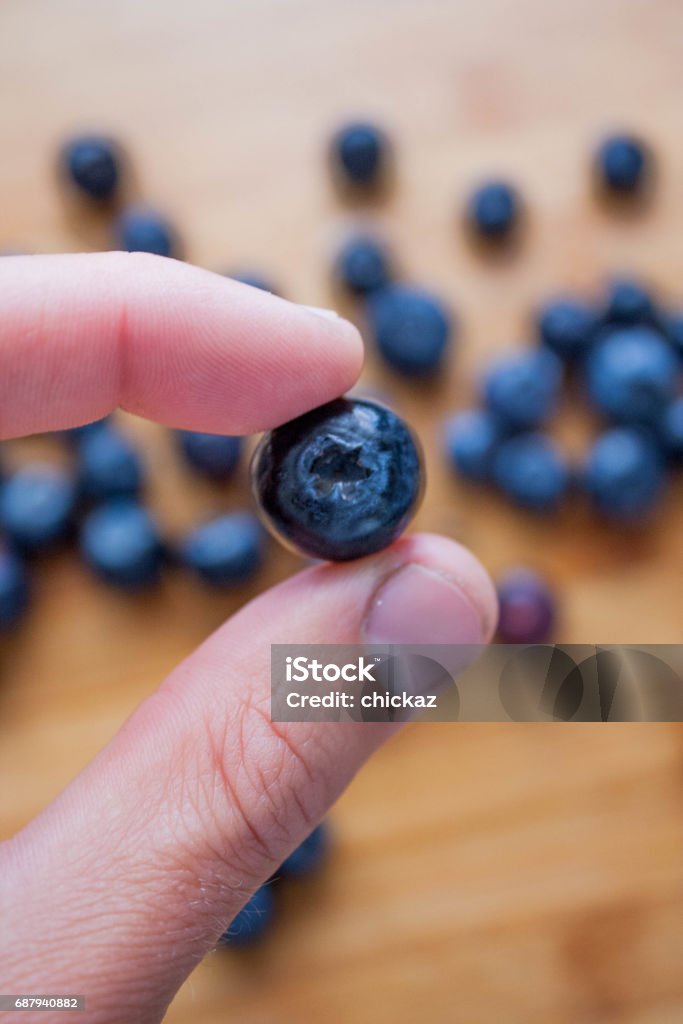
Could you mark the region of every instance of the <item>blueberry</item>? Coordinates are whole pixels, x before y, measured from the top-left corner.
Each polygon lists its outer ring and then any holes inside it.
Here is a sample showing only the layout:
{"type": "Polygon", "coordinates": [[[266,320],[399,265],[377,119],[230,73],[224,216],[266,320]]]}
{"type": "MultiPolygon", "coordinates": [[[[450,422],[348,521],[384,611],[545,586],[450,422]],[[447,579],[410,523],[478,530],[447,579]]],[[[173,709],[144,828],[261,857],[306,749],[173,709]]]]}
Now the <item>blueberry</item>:
{"type": "Polygon", "coordinates": [[[93,433],[100,430],[102,427],[110,422],[109,416],[75,427],[65,429],[57,432],[57,436],[70,443],[76,445],[80,444],[81,440],[93,433]]]}
{"type": "Polygon", "coordinates": [[[5,482],[0,490],[0,523],[10,539],[25,551],[41,551],[64,539],[70,527],[76,499],[76,488],[70,476],[57,467],[41,463],[35,463],[24,466],[5,482]]]}
{"type": "Polygon", "coordinates": [[[405,285],[393,284],[379,290],[368,297],[367,310],[370,329],[380,353],[386,362],[395,370],[407,376],[429,376],[435,372],[444,358],[452,328],[451,317],[441,301],[427,291],[405,285]]]}
{"type": "Polygon", "coordinates": [[[61,154],[62,167],[70,180],[79,190],[90,198],[97,201],[106,201],[112,199],[117,190],[120,176],[120,157],[118,148],[110,139],[93,135],[74,138],[67,143],[61,154]]]}
{"type": "Polygon", "coordinates": [[[175,256],[178,247],[175,232],[169,223],[159,214],[152,210],[140,208],[131,208],[122,213],[118,219],[116,226],[117,239],[122,249],[131,252],[140,251],[168,257],[175,256]]]}
{"type": "Polygon", "coordinates": [[[218,586],[240,583],[248,579],[257,571],[263,560],[264,542],[263,531],[258,519],[250,513],[234,513],[223,515],[193,529],[184,540],[180,548],[181,561],[208,583],[218,586]]]}
{"type": "Polygon", "coordinates": [[[241,272],[235,272],[224,275],[238,282],[268,293],[275,295],[279,295],[279,292],[270,280],[259,272],[245,271],[241,272]]]}
{"type": "Polygon", "coordinates": [[[466,212],[466,220],[472,231],[477,235],[488,241],[502,241],[510,236],[518,225],[521,213],[521,201],[515,189],[508,183],[501,181],[490,181],[479,186],[469,199],[466,212]]]}
{"type": "Polygon", "coordinates": [[[538,433],[516,435],[502,442],[495,455],[493,465],[493,478],[504,493],[519,505],[538,511],[551,510],[557,506],[567,490],[570,479],[569,469],[557,446],[549,436],[538,433]]]}
{"type": "Polygon", "coordinates": [[[622,427],[608,430],[598,438],[588,455],[584,473],[584,484],[599,511],[609,518],[626,521],[639,520],[653,509],[663,490],[665,482],[664,462],[661,450],[653,440],[640,430],[622,427]]]}
{"type": "Polygon", "coordinates": [[[569,362],[585,355],[594,340],[598,319],[594,311],[588,304],[569,297],[560,297],[549,302],[539,311],[538,322],[538,330],[542,342],[559,357],[569,362]]]}
{"type": "Polygon", "coordinates": [[[603,317],[604,321],[609,325],[619,325],[652,324],[657,322],[657,312],[653,298],[647,287],[640,282],[630,278],[619,278],[611,282],[608,289],[603,317]]]}
{"type": "Polygon", "coordinates": [[[660,425],[660,434],[666,453],[674,460],[683,462],[683,395],[674,400],[664,412],[660,425]]]}
{"type": "Polygon", "coordinates": [[[206,476],[218,480],[226,480],[234,474],[240,459],[243,443],[240,437],[183,430],[177,430],[176,436],[183,455],[192,468],[206,476]]]}
{"type": "Polygon", "coordinates": [[[594,403],[602,412],[618,421],[631,422],[652,422],[660,416],[662,409],[674,395],[679,362],[670,347],[662,337],[648,327],[631,327],[613,331],[600,340],[589,355],[586,365],[586,372],[589,395],[594,403]]]}
{"type": "Polygon", "coordinates": [[[413,436],[404,422],[392,410],[367,400],[339,399],[313,410],[263,436],[252,461],[252,482],[256,498],[267,523],[281,540],[306,555],[327,560],[344,561],[368,555],[386,547],[400,535],[412,517],[422,496],[423,474],[421,456],[413,436]]]}
{"type": "Polygon", "coordinates": [[[526,569],[516,569],[506,574],[499,582],[497,588],[499,607],[499,616],[497,632],[497,640],[501,643],[541,644],[551,640],[556,618],[556,604],[553,594],[545,580],[536,573],[526,569]]]}
{"type": "Polygon", "coordinates": [[[302,877],[313,873],[319,869],[324,861],[329,847],[329,837],[327,828],[323,822],[310,833],[308,837],[296,848],[282,864],[277,874],[283,877],[302,877]]]}
{"type": "Polygon", "coordinates": [[[0,550],[0,629],[8,629],[15,625],[21,617],[28,606],[29,596],[29,588],[26,570],[23,563],[16,553],[9,549],[6,545],[1,545],[0,550]]]}
{"type": "Polygon", "coordinates": [[[238,946],[247,945],[259,939],[266,933],[274,918],[275,905],[271,886],[264,885],[258,889],[238,913],[219,940],[219,944],[238,946]]]}
{"type": "Polygon", "coordinates": [[[335,274],[340,283],[353,294],[366,295],[389,284],[392,274],[391,262],[387,249],[378,239],[368,235],[359,235],[351,238],[345,243],[338,255],[335,267],[335,274]]]}
{"type": "Polygon", "coordinates": [[[86,498],[99,501],[116,496],[134,496],[139,492],[142,481],[142,468],[139,455],[130,441],[117,430],[109,426],[103,426],[98,430],[90,431],[83,436],[78,446],[78,477],[81,493],[86,498]]]}
{"type": "Polygon", "coordinates": [[[596,155],[596,171],[600,184],[609,191],[620,194],[630,194],[640,191],[647,180],[651,162],[651,156],[647,147],[642,141],[632,135],[618,135],[607,138],[601,145],[596,155]]]}
{"type": "Polygon", "coordinates": [[[155,583],[159,578],[163,555],[163,548],[156,526],[147,510],[131,498],[115,498],[103,504],[88,514],[83,521],[80,534],[80,551],[86,563],[105,581],[121,587],[133,589],[155,583]]]}
{"type": "Polygon", "coordinates": [[[466,478],[482,482],[490,479],[493,458],[504,433],[499,420],[487,410],[472,409],[459,413],[447,420],[445,427],[445,449],[450,462],[466,478]]]}
{"type": "Polygon", "coordinates": [[[496,360],[489,368],[483,382],[483,395],[488,409],[503,422],[513,429],[529,429],[545,423],[555,410],[562,382],[563,373],[560,361],[549,351],[542,349],[522,352],[496,360]]]}
{"type": "Polygon", "coordinates": [[[331,148],[331,157],[335,173],[348,185],[365,189],[379,185],[384,178],[389,160],[389,143],[383,132],[376,126],[370,123],[356,122],[342,127],[332,139],[331,148]]]}
{"type": "Polygon", "coordinates": [[[683,313],[676,313],[666,319],[663,326],[666,336],[680,359],[683,360],[683,313]]]}

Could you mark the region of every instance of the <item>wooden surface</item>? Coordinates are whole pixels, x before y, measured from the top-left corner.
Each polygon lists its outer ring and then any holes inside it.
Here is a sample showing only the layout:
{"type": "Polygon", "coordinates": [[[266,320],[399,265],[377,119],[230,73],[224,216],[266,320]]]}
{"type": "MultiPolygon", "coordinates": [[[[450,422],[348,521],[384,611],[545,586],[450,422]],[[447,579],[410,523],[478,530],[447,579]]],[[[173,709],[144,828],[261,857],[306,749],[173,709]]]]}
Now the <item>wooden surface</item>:
{"type": "MultiPolygon", "coordinates": [[[[557,288],[593,289],[605,274],[623,267],[649,276],[670,300],[683,304],[683,137],[681,130],[683,7],[678,0],[517,0],[345,0],[168,1],[162,5],[129,0],[4,0],[0,12],[0,245],[41,252],[107,247],[104,225],[75,211],[54,186],[54,148],[70,130],[91,127],[112,131],[128,145],[137,172],[133,191],[171,214],[186,238],[188,259],[215,269],[258,268],[294,300],[330,306],[328,263],[336,241],[360,214],[387,231],[407,277],[433,285],[456,307],[461,324],[458,352],[436,388],[418,389],[382,376],[370,359],[367,374],[416,425],[429,451],[429,490],[418,525],[465,539],[493,572],[522,561],[547,570],[562,591],[561,640],[681,642],[683,563],[680,479],[650,530],[622,533],[596,524],[582,507],[540,523],[450,479],[436,454],[434,437],[442,413],[469,400],[477,371],[491,353],[525,341],[530,308],[557,288]],[[347,115],[376,116],[397,142],[397,188],[381,209],[351,210],[330,189],[322,156],[328,133],[347,115]],[[646,133],[661,162],[656,200],[643,216],[612,216],[596,203],[586,175],[589,150],[604,129],[623,123],[646,133]],[[471,250],[458,226],[458,211],[472,181],[489,172],[511,175],[529,200],[529,227],[516,259],[487,263],[471,250]]],[[[333,812],[337,837],[330,867],[318,880],[291,893],[281,923],[260,953],[213,955],[193,974],[167,1015],[171,1024],[328,1022],[510,1024],[674,1024],[683,1018],[683,732],[678,726],[430,726],[408,730],[374,760],[333,812]]],[[[268,568],[249,591],[217,598],[176,576],[154,598],[124,598],[94,584],[68,553],[47,561],[38,577],[36,605],[20,635],[2,644],[0,692],[0,833],[9,835],[65,785],[167,671],[239,603],[298,565],[295,558],[273,548],[268,568]]],[[[196,485],[178,466],[164,432],[131,420],[150,452],[153,504],[170,533],[212,509],[246,502],[245,476],[223,492],[196,485]]],[[[579,451],[592,426],[569,402],[557,429],[579,451]]],[[[45,445],[31,440],[15,448],[17,461],[45,445]]]]}

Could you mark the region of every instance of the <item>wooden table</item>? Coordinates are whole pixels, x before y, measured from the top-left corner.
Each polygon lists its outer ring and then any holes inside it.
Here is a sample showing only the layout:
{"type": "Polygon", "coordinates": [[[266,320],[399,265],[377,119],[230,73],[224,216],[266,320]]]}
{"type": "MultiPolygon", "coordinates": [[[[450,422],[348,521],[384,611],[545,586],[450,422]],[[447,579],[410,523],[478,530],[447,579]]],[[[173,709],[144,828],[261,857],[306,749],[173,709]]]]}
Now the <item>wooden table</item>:
{"type": "MultiPolygon", "coordinates": [[[[683,303],[683,134],[681,130],[683,7],[678,0],[517,1],[359,0],[324,4],[310,0],[142,4],[134,0],[4,0],[0,14],[0,137],[2,141],[0,245],[43,252],[108,246],[103,224],[74,210],[53,184],[54,147],[73,129],[104,128],[124,139],[135,161],[135,192],[172,215],[186,237],[188,259],[215,269],[262,268],[291,298],[319,306],[334,303],[327,270],[334,245],[359,214],[388,233],[406,277],[430,284],[455,305],[460,321],[458,352],[436,388],[418,388],[381,376],[371,360],[367,374],[416,425],[429,449],[429,493],[417,525],[463,538],[494,572],[527,561],[549,573],[562,591],[561,638],[568,641],[682,641],[683,540],[680,479],[650,530],[624,533],[596,524],[582,507],[541,523],[451,479],[438,456],[434,439],[441,416],[471,398],[477,372],[490,355],[528,339],[530,310],[541,297],[563,288],[595,289],[603,275],[622,268],[645,274],[674,302],[683,303]],[[322,156],[329,132],[347,115],[375,116],[396,139],[398,186],[381,209],[352,210],[334,197],[322,156]],[[596,203],[586,174],[591,148],[604,129],[623,124],[644,131],[661,159],[656,200],[643,216],[613,216],[596,203]],[[489,171],[512,176],[529,202],[529,228],[515,259],[487,262],[470,249],[457,220],[470,185],[489,171]]],[[[337,839],[328,871],[292,892],[274,936],[259,953],[211,955],[185,986],[167,1016],[172,1024],[300,1022],[518,1024],[673,1024],[683,1019],[683,732],[678,726],[441,726],[409,729],[374,760],[333,812],[337,839]]],[[[249,591],[217,598],[176,576],[153,599],[126,598],[93,584],[71,554],[52,558],[39,573],[35,606],[19,635],[3,642],[0,696],[0,829],[8,835],[42,807],[98,749],[164,673],[244,599],[298,566],[294,557],[273,550],[269,568],[249,591]]],[[[245,475],[223,492],[188,484],[163,431],[131,420],[150,450],[153,504],[171,532],[191,523],[202,511],[246,502],[245,475]]],[[[593,427],[570,401],[557,430],[579,450],[593,427]]],[[[14,449],[17,460],[46,445],[32,440],[14,449]]]]}

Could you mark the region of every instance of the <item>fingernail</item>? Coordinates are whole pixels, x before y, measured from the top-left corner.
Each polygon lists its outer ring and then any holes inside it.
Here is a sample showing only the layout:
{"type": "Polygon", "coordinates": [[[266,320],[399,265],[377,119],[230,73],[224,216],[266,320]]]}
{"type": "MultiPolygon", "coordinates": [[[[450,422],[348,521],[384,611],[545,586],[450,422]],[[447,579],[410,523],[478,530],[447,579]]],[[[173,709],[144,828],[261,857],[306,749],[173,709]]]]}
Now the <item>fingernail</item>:
{"type": "Polygon", "coordinates": [[[481,615],[466,594],[457,583],[422,565],[409,564],[395,571],[378,590],[369,609],[364,626],[364,640],[373,644],[467,644],[476,645],[484,642],[484,629],[481,615]]]}
{"type": "Polygon", "coordinates": [[[304,308],[316,315],[329,320],[339,320],[341,318],[337,312],[331,309],[306,305],[304,308]]]}

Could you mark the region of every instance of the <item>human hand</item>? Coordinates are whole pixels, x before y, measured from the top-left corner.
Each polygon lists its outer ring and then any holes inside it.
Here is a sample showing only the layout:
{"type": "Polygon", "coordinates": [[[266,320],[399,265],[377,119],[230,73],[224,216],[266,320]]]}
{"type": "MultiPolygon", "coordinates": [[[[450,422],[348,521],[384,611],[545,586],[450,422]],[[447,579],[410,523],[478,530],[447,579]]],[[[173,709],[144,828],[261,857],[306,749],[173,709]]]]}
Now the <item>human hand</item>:
{"type": "MultiPolygon", "coordinates": [[[[272,723],[268,712],[271,643],[411,642],[476,644],[491,638],[496,603],[488,576],[470,553],[452,541],[432,535],[412,535],[376,555],[353,563],[310,567],[249,602],[170,675],[69,787],[20,833],[0,846],[0,988],[3,992],[84,993],[88,1022],[159,1022],[175,992],[252,893],[315,826],[364,761],[395,728],[381,724],[272,723]]],[[[112,254],[4,258],[0,267],[0,430],[5,437],[64,428],[103,416],[116,406],[172,426],[221,433],[249,433],[271,427],[345,392],[355,381],[362,364],[362,346],[356,330],[349,324],[181,263],[140,254],[112,254]]],[[[64,1011],[26,1012],[12,1020],[64,1021],[64,1011]]]]}

